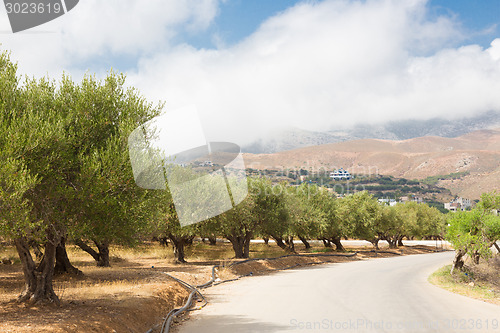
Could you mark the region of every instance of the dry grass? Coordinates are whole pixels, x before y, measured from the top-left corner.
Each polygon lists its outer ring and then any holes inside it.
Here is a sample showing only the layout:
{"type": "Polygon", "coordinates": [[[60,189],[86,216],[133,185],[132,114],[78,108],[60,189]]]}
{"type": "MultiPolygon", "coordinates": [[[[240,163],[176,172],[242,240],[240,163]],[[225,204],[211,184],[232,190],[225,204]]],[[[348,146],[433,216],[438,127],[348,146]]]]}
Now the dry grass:
{"type": "Polygon", "coordinates": [[[481,263],[479,266],[469,266],[468,273],[457,271],[456,270],[452,276],[450,273],[451,265],[444,266],[436,271],[429,277],[429,281],[433,284],[449,291],[473,298],[500,305],[500,271],[496,264],[481,263]],[[479,274],[474,272],[482,272],[479,274]]]}
{"type": "Polygon", "coordinates": [[[14,263],[17,262],[19,262],[19,259],[16,251],[14,247],[12,246],[10,246],[0,245],[0,261],[5,258],[10,260],[14,263]]]}

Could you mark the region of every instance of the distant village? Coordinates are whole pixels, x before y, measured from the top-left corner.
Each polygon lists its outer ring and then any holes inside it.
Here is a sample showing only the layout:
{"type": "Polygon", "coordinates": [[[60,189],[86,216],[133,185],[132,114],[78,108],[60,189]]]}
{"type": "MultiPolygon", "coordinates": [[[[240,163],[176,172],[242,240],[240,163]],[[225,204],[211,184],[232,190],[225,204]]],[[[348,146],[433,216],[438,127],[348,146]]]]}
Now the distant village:
{"type": "MultiPolygon", "coordinates": [[[[456,197],[452,200],[441,204],[441,210],[444,209],[451,212],[466,211],[472,209],[475,203],[475,202],[469,199],[460,197],[456,197]]],[[[428,201],[424,197],[410,194],[411,195],[402,195],[395,198],[383,197],[379,197],[378,201],[382,204],[393,206],[399,203],[410,202],[423,203],[428,201]]],[[[335,182],[347,181],[355,179],[355,176],[347,170],[343,168],[339,168],[328,173],[328,178],[335,182]]],[[[297,184],[305,182],[318,183],[307,179],[311,178],[305,170],[300,170],[298,177],[295,179],[299,182],[297,184]]],[[[196,162],[195,164],[202,167],[212,167],[215,165],[211,161],[196,162]]],[[[328,190],[336,194],[336,196],[340,198],[344,196],[344,194],[335,192],[335,185],[332,187],[327,187],[328,190]]],[[[265,174],[272,177],[274,171],[278,170],[261,170],[265,174]]],[[[250,169],[250,174],[255,174],[256,170],[250,169]]]]}
{"type": "MultiPolygon", "coordinates": [[[[452,212],[463,211],[469,210],[473,208],[473,203],[470,199],[458,197],[453,200],[444,204],[444,208],[452,212]]],[[[411,201],[419,203],[424,203],[424,198],[417,196],[401,196],[398,200],[390,198],[380,198],[377,200],[381,203],[386,204],[390,206],[394,206],[399,202],[409,202],[411,201]]],[[[340,169],[333,171],[329,174],[329,177],[337,181],[345,180],[349,180],[355,178],[346,170],[340,167],[340,169]]]]}
{"type": "MultiPolygon", "coordinates": [[[[474,202],[469,199],[460,197],[456,197],[456,198],[450,201],[443,204],[444,208],[445,209],[451,212],[464,211],[469,210],[473,208],[474,202]]],[[[414,195],[405,195],[397,198],[398,199],[390,198],[379,198],[378,201],[383,204],[390,206],[394,206],[398,203],[403,202],[413,202],[422,203],[426,201],[423,197],[414,195]]],[[[335,181],[342,181],[354,179],[354,175],[351,175],[348,170],[343,169],[345,168],[340,168],[329,173],[330,178],[335,181]]],[[[300,178],[301,182],[305,181],[308,176],[302,175],[300,178]]],[[[336,194],[339,198],[343,196],[343,194],[336,194]]],[[[333,188],[329,190],[333,192],[333,188]]]]}

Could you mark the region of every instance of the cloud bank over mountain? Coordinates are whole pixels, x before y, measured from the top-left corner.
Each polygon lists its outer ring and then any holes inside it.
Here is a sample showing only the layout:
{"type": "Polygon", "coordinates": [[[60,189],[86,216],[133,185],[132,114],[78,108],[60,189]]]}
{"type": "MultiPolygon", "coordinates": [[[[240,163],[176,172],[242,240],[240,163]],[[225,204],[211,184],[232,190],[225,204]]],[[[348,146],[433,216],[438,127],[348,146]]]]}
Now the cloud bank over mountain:
{"type": "Polygon", "coordinates": [[[132,81],[150,95],[165,99],[168,106],[173,108],[195,102],[204,116],[208,134],[217,139],[223,137],[245,143],[279,129],[290,127],[319,131],[362,123],[378,123],[408,119],[457,118],[500,109],[500,39],[495,39],[487,50],[475,45],[452,47],[464,37],[459,24],[449,17],[430,17],[424,1],[385,1],[332,1],[300,4],[268,20],[252,35],[237,45],[217,50],[199,50],[186,45],[179,46],[170,52],[142,60],[136,73],[131,76],[132,81]]]}

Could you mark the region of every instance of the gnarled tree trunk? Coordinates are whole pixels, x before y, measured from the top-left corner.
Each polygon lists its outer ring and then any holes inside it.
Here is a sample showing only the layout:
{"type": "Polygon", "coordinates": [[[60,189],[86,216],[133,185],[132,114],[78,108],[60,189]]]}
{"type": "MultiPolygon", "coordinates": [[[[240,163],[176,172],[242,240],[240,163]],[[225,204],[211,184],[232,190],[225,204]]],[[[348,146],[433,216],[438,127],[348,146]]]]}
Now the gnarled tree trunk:
{"type": "Polygon", "coordinates": [[[342,244],[341,241],[341,237],[332,237],[330,240],[330,242],[334,244],[336,247],[336,251],[345,251],[345,249],[342,244]]]}
{"type": "Polygon", "coordinates": [[[252,237],[252,233],[248,233],[245,235],[244,252],[243,251],[244,258],[249,258],[249,249],[252,237]]]}
{"type": "Polygon", "coordinates": [[[289,237],[285,238],[285,242],[290,250],[290,251],[295,253],[295,249],[293,240],[293,236],[287,236],[289,237]]]}
{"type": "Polygon", "coordinates": [[[251,237],[251,233],[247,233],[244,235],[226,235],[226,237],[231,243],[235,254],[235,258],[249,258],[249,248],[251,237]]]}
{"type": "Polygon", "coordinates": [[[451,275],[456,270],[454,269],[462,270],[464,265],[463,257],[466,253],[466,251],[462,249],[458,249],[460,250],[457,250],[455,255],[450,273],[451,275]]]}
{"type": "Polygon", "coordinates": [[[97,263],[97,267],[110,267],[109,248],[109,243],[105,241],[93,241],[99,251],[96,251],[91,247],[84,242],[80,240],[75,240],[75,244],[83,250],[92,256],[97,263]]]}
{"type": "Polygon", "coordinates": [[[54,273],[55,257],[57,244],[56,237],[48,237],[45,247],[43,258],[37,266],[35,263],[30,252],[28,243],[25,238],[19,238],[15,240],[15,245],[22,264],[25,281],[25,289],[19,297],[18,299],[20,302],[39,303],[51,303],[59,305],[60,301],[54,291],[52,282],[54,273]]]}
{"type": "MultiPolygon", "coordinates": [[[[280,237],[276,235],[271,235],[271,236],[275,241],[278,246],[287,252],[295,252],[293,248],[289,245],[289,239],[286,239],[286,245],[282,237],[280,237]]],[[[293,242],[292,243],[293,245],[293,242]]]]}
{"type": "Polygon", "coordinates": [[[33,240],[29,240],[28,243],[31,248],[32,248],[36,258],[40,262],[43,257],[43,252],[41,251],[41,247],[39,243],[37,241],[33,240]]]}
{"type": "Polygon", "coordinates": [[[109,245],[110,244],[106,241],[100,242],[96,241],[94,241],[95,244],[98,249],[99,257],[97,264],[98,267],[110,267],[109,245]]]}
{"type": "Polygon", "coordinates": [[[325,238],[323,238],[321,239],[324,245],[324,247],[328,248],[332,248],[332,246],[329,240],[325,238]]]}
{"type": "Polygon", "coordinates": [[[298,236],[301,241],[305,246],[305,249],[310,249],[311,247],[311,246],[307,240],[307,239],[299,235],[300,236],[298,236]]]}
{"type": "Polygon", "coordinates": [[[388,242],[390,250],[391,249],[393,249],[397,248],[397,238],[386,237],[385,240],[388,242]]]}
{"type": "Polygon", "coordinates": [[[275,235],[271,235],[271,236],[275,241],[278,246],[284,250],[288,250],[288,248],[281,237],[275,235]]]}
{"type": "Polygon", "coordinates": [[[168,238],[166,237],[161,237],[159,238],[158,239],[158,240],[160,244],[161,245],[167,247],[168,245],[168,238]]]}
{"type": "Polygon", "coordinates": [[[183,236],[176,236],[173,234],[168,234],[168,237],[171,241],[173,245],[174,259],[176,263],[186,263],[185,256],[185,252],[184,250],[187,239],[187,237],[183,236]]]}
{"type": "Polygon", "coordinates": [[[217,243],[217,241],[216,236],[210,236],[208,237],[209,243],[209,245],[215,246],[217,243]]]}
{"type": "Polygon", "coordinates": [[[78,276],[82,276],[83,272],[72,265],[68,257],[66,249],[66,238],[62,237],[60,242],[56,248],[56,259],[54,271],[55,275],[67,273],[78,276]]]}

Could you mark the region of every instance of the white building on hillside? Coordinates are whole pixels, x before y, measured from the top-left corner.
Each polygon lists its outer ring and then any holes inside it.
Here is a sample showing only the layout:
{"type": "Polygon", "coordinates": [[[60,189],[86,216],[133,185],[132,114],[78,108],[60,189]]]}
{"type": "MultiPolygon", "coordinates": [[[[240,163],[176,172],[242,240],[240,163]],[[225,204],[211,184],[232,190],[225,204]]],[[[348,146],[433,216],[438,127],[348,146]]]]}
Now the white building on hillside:
{"type": "Polygon", "coordinates": [[[398,202],[394,199],[385,198],[382,198],[378,199],[378,201],[379,203],[391,206],[395,206],[397,203],[398,202]]]}
{"type": "Polygon", "coordinates": [[[454,212],[459,211],[464,211],[471,208],[472,207],[472,203],[470,199],[462,198],[460,197],[455,199],[448,203],[444,203],[444,208],[454,212]]]}
{"type": "Polygon", "coordinates": [[[349,180],[353,178],[350,173],[342,168],[340,169],[339,169],[330,173],[329,177],[333,179],[334,180],[349,180]]]}

